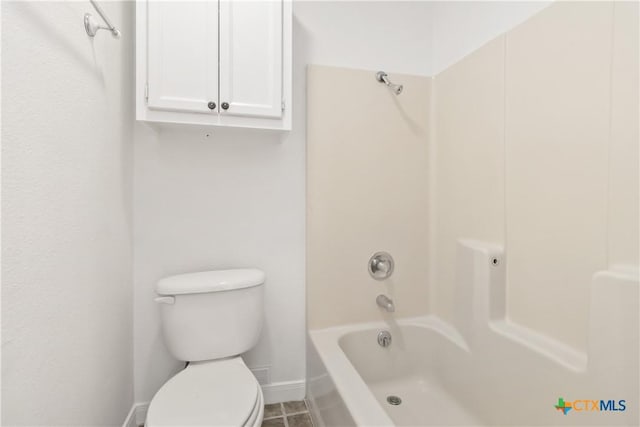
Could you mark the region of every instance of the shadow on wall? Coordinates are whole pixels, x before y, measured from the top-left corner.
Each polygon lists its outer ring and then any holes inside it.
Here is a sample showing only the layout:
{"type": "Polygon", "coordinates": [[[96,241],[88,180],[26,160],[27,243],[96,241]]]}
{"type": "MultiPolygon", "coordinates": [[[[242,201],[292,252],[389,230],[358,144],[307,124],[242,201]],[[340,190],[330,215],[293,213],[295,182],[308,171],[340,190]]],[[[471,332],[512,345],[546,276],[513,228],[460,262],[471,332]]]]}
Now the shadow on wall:
{"type": "Polygon", "coordinates": [[[24,15],[25,19],[34,23],[33,28],[42,32],[44,37],[64,48],[58,51],[71,57],[75,64],[84,67],[94,77],[104,83],[104,77],[102,69],[99,65],[96,55],[96,43],[102,43],[87,35],[82,24],[84,12],[91,11],[90,3],[68,2],[52,2],[46,6],[38,2],[34,3],[28,2],[16,2],[20,4],[16,9],[20,14],[24,15]],[[58,19],[51,19],[51,14],[47,13],[43,8],[55,8],[58,19]],[[65,27],[77,28],[76,34],[66,37],[70,32],[62,29],[65,27]],[[91,57],[87,57],[85,45],[91,45],[91,57]],[[64,16],[60,16],[60,7],[68,11],[64,16]]]}

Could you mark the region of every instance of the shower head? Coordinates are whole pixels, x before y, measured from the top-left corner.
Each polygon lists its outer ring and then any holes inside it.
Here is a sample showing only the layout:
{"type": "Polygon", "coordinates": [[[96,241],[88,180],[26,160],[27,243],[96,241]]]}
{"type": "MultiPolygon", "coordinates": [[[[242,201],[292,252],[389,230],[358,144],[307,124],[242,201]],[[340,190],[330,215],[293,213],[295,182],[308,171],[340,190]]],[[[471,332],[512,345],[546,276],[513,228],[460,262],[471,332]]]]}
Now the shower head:
{"type": "Polygon", "coordinates": [[[383,71],[380,71],[376,73],[376,80],[380,82],[385,84],[387,86],[392,89],[393,92],[397,95],[401,94],[403,90],[403,85],[400,85],[392,83],[391,82],[388,77],[387,73],[383,71]]]}

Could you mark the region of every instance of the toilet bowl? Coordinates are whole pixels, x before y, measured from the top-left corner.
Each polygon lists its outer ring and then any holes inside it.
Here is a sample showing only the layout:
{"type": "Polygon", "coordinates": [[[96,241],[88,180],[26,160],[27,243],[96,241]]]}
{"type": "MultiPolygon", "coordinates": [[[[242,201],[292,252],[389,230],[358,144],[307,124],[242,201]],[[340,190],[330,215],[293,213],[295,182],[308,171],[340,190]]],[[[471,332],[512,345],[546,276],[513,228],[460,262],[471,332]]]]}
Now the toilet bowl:
{"type": "Polygon", "coordinates": [[[163,279],[155,286],[159,297],[154,300],[159,303],[164,338],[170,353],[179,360],[189,362],[186,368],[176,374],[157,391],[150,404],[145,423],[145,427],[176,426],[213,426],[260,427],[263,418],[264,400],[260,385],[240,356],[256,344],[262,327],[264,273],[255,269],[239,269],[190,273],[163,279]]]}
{"type": "Polygon", "coordinates": [[[146,427],[175,426],[244,426],[249,427],[260,426],[263,418],[264,402],[261,388],[253,375],[239,356],[228,359],[193,363],[170,379],[156,394],[152,400],[147,414],[146,427]]]}

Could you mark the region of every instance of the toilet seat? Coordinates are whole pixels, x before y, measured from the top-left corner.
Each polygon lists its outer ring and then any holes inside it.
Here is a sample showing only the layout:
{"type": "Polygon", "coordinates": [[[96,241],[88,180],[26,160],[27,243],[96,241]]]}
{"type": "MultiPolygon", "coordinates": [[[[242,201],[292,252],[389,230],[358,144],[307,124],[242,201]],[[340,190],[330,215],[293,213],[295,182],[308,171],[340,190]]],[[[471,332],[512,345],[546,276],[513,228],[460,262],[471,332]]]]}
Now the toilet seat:
{"type": "Polygon", "coordinates": [[[174,426],[227,426],[248,427],[259,426],[262,421],[264,401],[261,389],[256,379],[240,357],[234,358],[192,363],[165,383],[153,398],[150,404],[145,425],[147,427],[174,426]]]}
{"type": "Polygon", "coordinates": [[[264,414],[264,400],[262,391],[260,386],[258,388],[258,398],[255,405],[250,417],[245,425],[247,427],[259,427],[261,426],[264,414]]]}

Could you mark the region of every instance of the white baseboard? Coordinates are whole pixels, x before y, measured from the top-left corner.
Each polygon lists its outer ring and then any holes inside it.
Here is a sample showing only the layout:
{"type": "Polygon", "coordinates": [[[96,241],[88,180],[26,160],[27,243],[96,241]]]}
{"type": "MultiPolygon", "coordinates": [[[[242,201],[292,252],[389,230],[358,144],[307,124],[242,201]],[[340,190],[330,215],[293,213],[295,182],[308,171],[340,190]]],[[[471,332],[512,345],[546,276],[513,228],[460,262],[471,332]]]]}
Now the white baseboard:
{"type": "Polygon", "coordinates": [[[280,382],[261,385],[264,394],[265,404],[269,404],[290,401],[298,401],[304,399],[306,390],[305,387],[305,380],[300,380],[296,381],[280,382]]]}
{"type": "Polygon", "coordinates": [[[149,404],[147,401],[142,403],[134,403],[131,408],[123,424],[123,427],[136,427],[144,424],[149,404]]]}
{"type": "MultiPolygon", "coordinates": [[[[297,401],[305,399],[305,380],[300,380],[296,381],[280,382],[275,383],[265,384],[261,386],[264,394],[265,404],[269,404],[290,401],[297,401]]],[[[133,405],[122,427],[135,427],[144,425],[149,405],[149,402],[141,402],[133,405]]]]}

